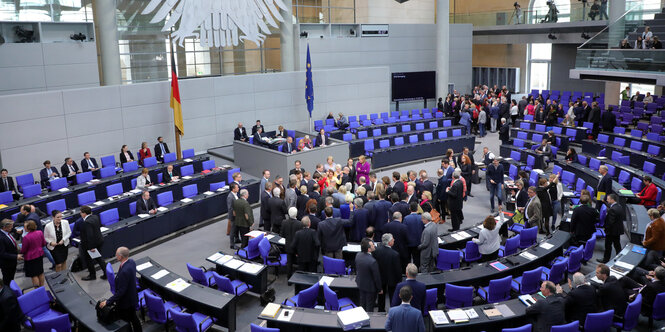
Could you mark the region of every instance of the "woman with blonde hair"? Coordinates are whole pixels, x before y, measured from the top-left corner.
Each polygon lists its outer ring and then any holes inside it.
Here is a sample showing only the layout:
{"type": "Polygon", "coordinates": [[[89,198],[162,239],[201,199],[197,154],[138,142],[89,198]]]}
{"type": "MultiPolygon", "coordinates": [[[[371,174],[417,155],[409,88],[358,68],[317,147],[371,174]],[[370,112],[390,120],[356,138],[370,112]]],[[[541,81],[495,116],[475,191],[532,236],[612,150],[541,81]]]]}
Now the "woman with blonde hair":
{"type": "Polygon", "coordinates": [[[310,135],[305,135],[305,137],[301,139],[298,145],[298,150],[301,151],[306,151],[312,149],[313,147],[311,139],[309,136],[310,135]]]}
{"type": "Polygon", "coordinates": [[[142,174],[137,177],[136,185],[135,189],[139,189],[141,190],[152,185],[152,181],[151,181],[148,168],[143,168],[141,173],[142,174]]]}
{"type": "Polygon", "coordinates": [[[361,176],[362,177],[364,177],[367,181],[369,178],[370,168],[370,164],[366,159],[365,155],[360,155],[359,160],[356,165],[356,184],[360,184],[359,180],[361,176]]]}
{"type": "Polygon", "coordinates": [[[324,164],[324,169],[327,173],[327,171],[332,169],[334,172],[336,168],[336,164],[334,162],[333,156],[328,156],[326,160],[326,164],[324,164]]]}
{"type": "Polygon", "coordinates": [[[139,151],[139,162],[142,166],[143,162],[143,160],[146,158],[152,157],[152,155],[149,147],[148,146],[147,142],[142,142],[141,147],[141,148],[139,151]]]}

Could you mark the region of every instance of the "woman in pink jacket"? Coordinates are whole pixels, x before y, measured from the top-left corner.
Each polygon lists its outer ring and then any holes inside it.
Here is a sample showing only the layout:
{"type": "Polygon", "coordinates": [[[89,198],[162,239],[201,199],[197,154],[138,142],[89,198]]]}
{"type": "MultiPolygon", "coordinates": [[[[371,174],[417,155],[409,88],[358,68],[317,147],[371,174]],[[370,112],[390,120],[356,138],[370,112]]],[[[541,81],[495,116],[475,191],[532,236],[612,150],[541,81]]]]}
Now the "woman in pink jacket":
{"type": "Polygon", "coordinates": [[[369,183],[370,164],[366,159],[365,155],[361,155],[357,164],[356,165],[356,183],[359,184],[361,183],[359,181],[360,177],[364,177],[367,184],[368,181],[369,183]]]}
{"type": "Polygon", "coordinates": [[[43,247],[47,245],[42,231],[38,230],[35,221],[29,220],[23,225],[28,232],[28,234],[23,237],[22,242],[21,253],[24,258],[24,270],[26,277],[31,277],[34,288],[44,286],[44,277],[43,262],[42,262],[44,254],[43,247]]]}

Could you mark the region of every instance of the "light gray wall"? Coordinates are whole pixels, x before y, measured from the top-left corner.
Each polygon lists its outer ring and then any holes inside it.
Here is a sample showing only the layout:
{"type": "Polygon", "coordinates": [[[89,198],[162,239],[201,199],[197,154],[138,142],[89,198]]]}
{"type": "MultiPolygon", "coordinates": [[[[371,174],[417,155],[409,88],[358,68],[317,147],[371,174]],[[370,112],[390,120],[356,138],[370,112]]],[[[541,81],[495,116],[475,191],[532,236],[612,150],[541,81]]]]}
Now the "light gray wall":
{"type": "MultiPolygon", "coordinates": [[[[59,168],[65,157],[70,156],[78,162],[87,150],[96,158],[111,154],[117,155],[122,144],[127,144],[135,155],[142,141],[149,141],[151,149],[158,136],[163,136],[173,152],[175,148],[172,111],[169,107],[170,85],[166,81],[127,85],[41,92],[0,96],[0,162],[14,175],[30,172],[37,174],[44,160],[48,159],[59,168]]],[[[309,121],[305,103],[305,72],[289,72],[180,80],[185,135],[181,140],[183,149],[193,148],[200,153],[212,147],[230,144],[233,138],[233,129],[242,121],[249,129],[258,118],[269,131],[281,124],[288,129],[308,131],[309,121]]],[[[390,73],[388,67],[368,67],[351,69],[318,69],[313,71],[315,103],[314,119],[323,119],[329,111],[355,115],[385,111],[389,107],[390,89],[390,73]]]]}
{"type": "Polygon", "coordinates": [[[70,42],[56,43],[8,43],[0,46],[0,95],[40,91],[99,86],[99,78],[96,46],[94,42],[70,42]]]}
{"type": "Polygon", "coordinates": [[[571,44],[553,44],[552,47],[551,68],[550,77],[550,90],[571,91],[593,92],[597,94],[605,92],[605,86],[604,82],[597,81],[573,79],[569,78],[569,72],[571,68],[575,68],[577,45],[571,44]]]}

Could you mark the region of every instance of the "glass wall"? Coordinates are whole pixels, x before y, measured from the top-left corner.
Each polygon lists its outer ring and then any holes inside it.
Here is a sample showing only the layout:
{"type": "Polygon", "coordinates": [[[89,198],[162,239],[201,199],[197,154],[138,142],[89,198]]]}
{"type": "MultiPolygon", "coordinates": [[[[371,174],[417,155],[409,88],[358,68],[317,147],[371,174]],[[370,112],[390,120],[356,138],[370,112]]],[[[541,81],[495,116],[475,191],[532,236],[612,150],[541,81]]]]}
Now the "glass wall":
{"type": "Polygon", "coordinates": [[[0,21],[16,21],[79,22],[83,22],[92,21],[92,17],[91,0],[0,0],[0,21]]]}
{"type": "Polygon", "coordinates": [[[293,0],[293,12],[299,23],[355,23],[355,0],[293,0]]]}
{"type": "Polygon", "coordinates": [[[541,90],[545,89],[549,89],[549,83],[551,64],[552,44],[546,43],[535,43],[528,46],[528,59],[529,63],[528,76],[528,91],[535,89],[541,90]]]}

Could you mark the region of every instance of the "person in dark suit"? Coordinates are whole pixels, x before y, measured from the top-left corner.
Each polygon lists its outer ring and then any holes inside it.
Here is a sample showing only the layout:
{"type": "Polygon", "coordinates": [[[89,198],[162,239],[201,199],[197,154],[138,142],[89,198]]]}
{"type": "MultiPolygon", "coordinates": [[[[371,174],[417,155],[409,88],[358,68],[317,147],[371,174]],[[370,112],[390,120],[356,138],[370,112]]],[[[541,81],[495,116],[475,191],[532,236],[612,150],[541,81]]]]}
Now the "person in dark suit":
{"type": "Polygon", "coordinates": [[[258,130],[252,134],[253,140],[252,144],[262,146],[264,146],[268,144],[263,141],[262,132],[263,134],[263,130],[262,128],[258,128],[258,130]]]}
{"type": "MultiPolygon", "coordinates": [[[[580,272],[576,272],[573,276],[568,278],[568,283],[570,290],[565,296],[564,302],[565,306],[566,319],[568,322],[579,321],[582,325],[586,320],[587,313],[594,313],[597,311],[596,306],[596,293],[594,288],[585,282],[585,276],[580,272]]],[[[558,294],[563,294],[563,289],[557,284],[556,290],[558,294]]]]}
{"type": "Polygon", "coordinates": [[[300,195],[298,195],[296,202],[296,207],[298,212],[297,217],[299,220],[308,213],[307,208],[307,203],[310,199],[310,197],[307,192],[307,186],[305,185],[301,185],[299,191],[300,189],[300,195]]]}
{"type": "Polygon", "coordinates": [[[18,260],[22,260],[23,258],[18,249],[18,244],[11,234],[14,224],[11,219],[5,219],[0,222],[0,270],[2,273],[2,277],[7,283],[13,280],[15,275],[17,263],[18,260]]]}
{"type": "Polygon", "coordinates": [[[252,127],[251,134],[253,135],[259,130],[257,129],[261,129],[262,132],[265,132],[264,126],[262,125],[260,120],[256,120],[256,124],[252,127]]]}
{"type": "Polygon", "coordinates": [[[127,145],[122,145],[120,155],[119,153],[119,157],[120,163],[121,165],[128,162],[131,162],[135,160],[133,155],[131,151],[129,150],[127,145]]]}
{"type": "Polygon", "coordinates": [[[142,332],[141,323],[136,314],[136,308],[138,304],[138,297],[136,284],[136,265],[135,261],[129,258],[129,249],[126,247],[119,247],[116,251],[116,258],[120,264],[118,272],[115,278],[115,293],[107,300],[100,303],[101,309],[107,305],[116,304],[116,312],[119,318],[130,323],[133,332],[142,332]]]}
{"type": "Polygon", "coordinates": [[[434,185],[428,178],[427,172],[423,170],[423,171],[420,172],[420,179],[416,181],[419,197],[425,191],[429,191],[432,195],[434,192],[434,185]]]}
{"type": "Polygon", "coordinates": [[[72,158],[68,157],[65,159],[65,163],[61,166],[61,173],[62,175],[67,177],[67,181],[71,183],[75,181],[76,174],[81,173],[78,166],[74,161],[72,158]]]}
{"type": "Polygon", "coordinates": [[[418,273],[418,269],[416,265],[412,263],[409,263],[405,271],[406,275],[406,280],[401,282],[396,285],[396,291],[392,296],[391,307],[395,307],[400,305],[401,301],[399,294],[400,290],[405,286],[411,287],[413,297],[410,303],[415,308],[421,311],[423,316],[425,315],[426,292],[426,288],[425,284],[415,279],[418,273]]]}
{"type": "Polygon", "coordinates": [[[593,123],[592,136],[593,134],[594,139],[596,138],[600,130],[601,118],[601,111],[598,105],[598,102],[594,101],[593,103],[592,101],[592,106],[588,114],[587,121],[593,123]]]}
{"type": "Polygon", "coordinates": [[[600,304],[599,309],[602,311],[606,311],[614,308],[615,316],[623,316],[627,306],[627,297],[620,283],[615,276],[610,276],[610,268],[602,263],[597,265],[595,272],[596,276],[602,283],[601,285],[592,284],[597,288],[598,299],[600,304]]]}
{"type": "Polygon", "coordinates": [[[603,131],[612,133],[616,125],[616,116],[613,111],[613,106],[609,106],[607,111],[602,114],[601,122],[603,131]]]}
{"type": "Polygon", "coordinates": [[[390,209],[392,206],[392,204],[384,199],[385,192],[379,192],[375,195],[377,196],[376,204],[375,202],[373,217],[374,215],[373,224],[375,231],[375,238],[376,240],[380,239],[382,234],[384,233],[383,229],[384,225],[390,221],[390,209]]]}
{"type": "Polygon", "coordinates": [[[234,201],[238,199],[238,193],[240,189],[237,183],[233,182],[229,184],[229,192],[226,199],[226,202],[229,213],[227,215],[228,222],[227,223],[227,235],[229,236],[230,246],[231,250],[236,248],[235,243],[240,242],[237,233],[237,228],[234,223],[235,219],[235,215],[232,213],[234,201]]]}
{"type": "Polygon", "coordinates": [[[291,175],[295,174],[296,171],[300,171],[300,172],[304,177],[305,171],[305,169],[301,167],[301,162],[300,160],[296,160],[294,163],[294,168],[289,171],[289,175],[291,175]]]}
{"type": "Polygon", "coordinates": [[[596,189],[596,193],[605,193],[605,200],[598,200],[596,207],[599,211],[604,202],[606,202],[607,195],[612,194],[612,177],[608,173],[608,169],[606,165],[601,165],[599,168],[599,172],[602,176],[600,180],[596,189]]]}
{"type": "Polygon", "coordinates": [[[384,233],[390,233],[393,237],[395,242],[392,247],[399,253],[400,261],[400,271],[404,270],[409,262],[408,234],[407,226],[402,223],[402,216],[400,212],[395,212],[392,216],[392,221],[384,225],[384,233]]]}
{"type": "Polygon", "coordinates": [[[599,220],[599,211],[590,206],[591,198],[587,195],[582,195],[580,198],[580,205],[573,210],[573,212],[570,223],[570,230],[574,238],[574,243],[578,244],[584,244],[596,231],[595,225],[599,220]]]}
{"type": "Polygon", "coordinates": [[[391,215],[399,211],[402,215],[403,218],[410,213],[410,205],[405,201],[408,197],[405,191],[400,194],[393,192],[391,195],[391,200],[393,204],[390,210],[391,215]]]}
{"type": "Polygon", "coordinates": [[[288,209],[288,213],[289,217],[285,219],[282,223],[279,235],[285,239],[285,246],[287,254],[287,265],[288,277],[290,277],[292,273],[293,269],[293,264],[296,258],[295,253],[292,249],[291,244],[295,237],[295,233],[303,228],[303,224],[298,220],[296,219],[297,215],[297,210],[294,206],[288,209]]]}
{"type": "Polygon", "coordinates": [[[285,142],[282,145],[282,152],[285,153],[289,154],[297,152],[297,147],[295,143],[293,142],[293,138],[289,136],[290,137],[287,137],[285,142]]]}
{"type": "Polygon", "coordinates": [[[49,183],[50,180],[55,179],[60,177],[60,175],[57,170],[56,167],[51,166],[51,164],[50,160],[47,160],[43,162],[44,168],[40,170],[40,181],[43,188],[44,188],[48,187],[49,183]]]}
{"type": "Polygon", "coordinates": [[[89,274],[81,280],[95,280],[96,276],[95,267],[93,261],[99,265],[103,273],[101,277],[104,281],[107,277],[105,271],[105,263],[102,257],[99,257],[92,259],[89,253],[98,251],[102,247],[104,240],[100,229],[101,225],[99,217],[95,215],[92,215],[92,211],[90,207],[86,205],[80,207],[80,215],[83,221],[80,239],[80,246],[85,250],[84,255],[89,274]]]}
{"type": "Polygon", "coordinates": [[[425,330],[424,320],[421,312],[409,304],[413,298],[411,286],[405,286],[398,290],[400,298],[402,302],[401,305],[390,309],[388,315],[385,325],[386,331],[394,331],[398,332],[403,331],[420,332],[424,332],[425,330]]]}
{"type": "Polygon", "coordinates": [[[422,273],[432,272],[436,268],[436,264],[438,253],[438,232],[436,224],[433,223],[430,213],[424,212],[421,216],[422,223],[424,224],[424,228],[421,237],[420,243],[417,248],[420,252],[420,269],[422,273]]]}
{"type": "Polygon", "coordinates": [[[84,159],[81,160],[81,166],[82,172],[86,172],[90,171],[95,172],[99,169],[99,167],[95,158],[91,158],[89,152],[85,152],[84,155],[84,159]]]}
{"type": "Polygon", "coordinates": [[[446,188],[446,194],[448,199],[447,204],[448,204],[448,208],[451,214],[451,218],[452,228],[448,230],[451,232],[459,229],[462,222],[462,212],[463,204],[464,188],[462,183],[460,179],[460,175],[458,171],[453,172],[453,181],[450,187],[446,188]]]}
{"type": "Polygon", "coordinates": [[[611,194],[606,197],[609,207],[605,221],[604,227],[606,235],[605,244],[604,257],[601,259],[597,259],[598,262],[605,263],[609,261],[611,257],[612,247],[613,246],[617,255],[621,250],[620,235],[624,233],[624,227],[625,215],[623,207],[617,203],[617,198],[616,194],[611,194]]]}
{"type": "Polygon", "coordinates": [[[164,157],[165,154],[170,153],[170,151],[167,144],[163,141],[163,136],[162,138],[161,136],[156,139],[158,140],[157,144],[155,144],[154,148],[155,156],[158,161],[163,161],[164,157]]]}
{"type": "Polygon", "coordinates": [[[265,190],[261,192],[260,205],[261,203],[260,210],[260,225],[258,226],[263,226],[263,230],[269,231],[271,227],[270,208],[269,204],[269,200],[272,196],[272,182],[266,182],[264,188],[265,190]]]}
{"type": "Polygon", "coordinates": [[[293,240],[290,245],[292,251],[296,257],[296,260],[298,264],[298,269],[307,272],[316,272],[317,268],[318,258],[320,243],[317,233],[314,229],[310,228],[311,224],[310,217],[305,215],[302,219],[303,228],[297,231],[294,236],[293,240]]]}
{"type": "Polygon", "coordinates": [[[400,173],[395,171],[394,173],[393,171],[392,177],[394,182],[393,189],[393,193],[397,193],[399,195],[398,196],[405,192],[404,182],[400,181],[401,176],[400,173]]]}
{"type": "Polygon", "coordinates": [[[364,207],[364,203],[362,199],[358,197],[356,197],[353,202],[354,206],[354,214],[351,221],[351,228],[349,231],[349,237],[352,242],[360,242],[365,235],[365,229],[370,225],[369,218],[369,213],[368,209],[364,207]]]}
{"type": "Polygon", "coordinates": [[[556,286],[550,281],[544,281],[541,285],[540,291],[545,298],[536,300],[536,303],[526,308],[525,312],[527,316],[532,316],[534,325],[533,332],[549,332],[552,326],[557,325],[565,324],[565,305],[563,297],[556,293],[556,286]]]}
{"type": "Polygon", "coordinates": [[[289,136],[288,135],[286,129],[281,125],[279,125],[277,130],[275,134],[275,137],[285,138],[289,136]]]}
{"type": "Polygon", "coordinates": [[[19,198],[17,196],[16,189],[14,181],[12,177],[8,176],[8,170],[3,168],[0,172],[0,192],[11,191],[15,194],[14,199],[15,199],[19,198]]]}
{"type": "Polygon", "coordinates": [[[659,266],[652,272],[650,272],[646,275],[647,281],[642,289],[641,288],[640,294],[642,294],[642,314],[647,317],[652,317],[653,305],[655,299],[658,294],[665,292],[665,267],[659,266]]]}
{"type": "Polygon", "coordinates": [[[237,129],[236,127],[234,130],[234,140],[240,140],[238,141],[248,142],[249,140],[247,133],[245,128],[244,128],[242,123],[238,123],[237,129]]]}
{"type": "Polygon", "coordinates": [[[248,242],[248,237],[244,236],[249,232],[250,228],[254,223],[254,219],[252,209],[248,201],[249,194],[247,189],[241,189],[238,194],[238,198],[233,202],[233,209],[232,213],[235,215],[234,221],[234,225],[236,229],[239,234],[243,248],[247,246],[248,242]]]}
{"type": "Polygon", "coordinates": [[[155,202],[151,197],[149,191],[145,190],[142,194],[140,198],[136,202],[136,211],[137,215],[140,214],[155,214],[157,210],[157,206],[155,202]]]}
{"type": "Polygon", "coordinates": [[[310,228],[315,229],[313,230],[318,230],[318,226],[321,221],[319,217],[316,215],[317,209],[316,205],[308,202],[308,206],[309,214],[305,216],[308,217],[310,221],[310,228]]]}
{"type": "Polygon", "coordinates": [[[506,122],[506,120],[502,118],[501,121],[501,126],[499,130],[499,137],[503,145],[509,144],[510,140],[510,127],[506,122]]]}
{"type": "Polygon", "coordinates": [[[7,332],[19,332],[21,329],[20,322],[23,321],[24,317],[17,300],[16,296],[9,286],[4,285],[5,282],[9,282],[12,280],[6,281],[0,278],[0,331],[7,332]]]}
{"type": "MultiPolygon", "coordinates": [[[[318,226],[317,232],[320,240],[323,253],[327,256],[333,258],[342,259],[342,249],[347,243],[344,227],[350,223],[352,219],[342,219],[338,217],[333,217],[333,208],[329,206],[325,208],[323,212],[325,213],[326,219],[321,221],[318,226]]],[[[352,212],[351,217],[352,218],[354,214],[352,212]]]]}
{"type": "Polygon", "coordinates": [[[325,146],[330,145],[330,143],[329,139],[326,134],[324,128],[320,129],[319,133],[316,138],[315,147],[325,146]]]}
{"type": "Polygon", "coordinates": [[[356,271],[357,271],[356,281],[359,291],[359,304],[367,312],[373,312],[377,295],[383,295],[379,265],[376,260],[372,255],[375,250],[374,243],[368,238],[364,238],[361,242],[361,252],[356,255],[355,260],[356,271]]]}
{"type": "Polygon", "coordinates": [[[377,246],[373,254],[378,264],[380,274],[382,294],[378,298],[378,312],[386,312],[385,303],[385,299],[387,295],[391,301],[391,295],[395,293],[395,288],[402,278],[399,253],[393,249],[395,242],[391,233],[384,233],[382,236],[382,241],[381,245],[377,246]]]}
{"type": "Polygon", "coordinates": [[[173,165],[169,164],[166,168],[163,173],[163,180],[162,178],[163,183],[169,183],[175,180],[179,179],[179,173],[174,169],[173,165]]]}
{"type": "Polygon", "coordinates": [[[273,188],[273,196],[268,200],[270,211],[270,215],[271,219],[270,222],[272,232],[279,233],[281,228],[282,223],[288,211],[284,200],[280,198],[281,191],[280,188],[273,188]]]}

